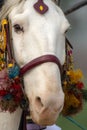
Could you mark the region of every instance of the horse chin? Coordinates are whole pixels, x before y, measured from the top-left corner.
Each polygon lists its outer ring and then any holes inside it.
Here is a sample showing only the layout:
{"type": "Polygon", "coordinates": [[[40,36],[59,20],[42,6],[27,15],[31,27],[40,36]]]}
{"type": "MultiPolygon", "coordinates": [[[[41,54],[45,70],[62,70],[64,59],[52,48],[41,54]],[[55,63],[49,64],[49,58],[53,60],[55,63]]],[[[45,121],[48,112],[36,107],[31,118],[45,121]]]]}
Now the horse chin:
{"type": "Polygon", "coordinates": [[[62,108],[59,112],[57,111],[55,111],[55,112],[50,109],[51,110],[47,109],[48,110],[44,109],[42,112],[38,113],[39,112],[35,111],[35,108],[34,111],[30,111],[31,116],[33,121],[37,124],[42,126],[46,126],[55,124],[55,122],[56,122],[60,112],[61,112],[62,108]]]}
{"type": "Polygon", "coordinates": [[[58,115],[55,115],[55,117],[51,115],[50,117],[46,116],[47,117],[44,116],[43,118],[43,115],[38,115],[40,116],[35,115],[37,116],[36,118],[34,114],[34,117],[32,113],[32,120],[37,124],[41,125],[42,126],[46,126],[55,124],[55,123],[57,119],[58,115]]]}

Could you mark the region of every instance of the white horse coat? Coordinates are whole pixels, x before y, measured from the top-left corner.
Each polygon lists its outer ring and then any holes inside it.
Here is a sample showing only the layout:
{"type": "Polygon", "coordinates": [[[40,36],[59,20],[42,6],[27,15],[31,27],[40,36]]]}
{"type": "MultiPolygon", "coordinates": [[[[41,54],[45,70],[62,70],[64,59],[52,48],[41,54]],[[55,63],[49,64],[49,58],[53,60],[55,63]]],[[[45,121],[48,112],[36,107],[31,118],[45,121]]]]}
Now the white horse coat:
{"type": "MultiPolygon", "coordinates": [[[[7,15],[11,23],[12,29],[12,44],[14,51],[14,56],[16,61],[20,67],[20,68],[24,66],[25,64],[38,57],[44,55],[50,54],[56,56],[59,60],[61,65],[63,65],[65,61],[65,31],[69,28],[69,24],[62,11],[52,0],[44,0],[44,2],[48,7],[48,11],[44,14],[42,15],[35,10],[33,6],[38,1],[36,0],[7,0],[0,13],[0,19],[5,18],[7,15]]],[[[24,80],[24,89],[29,101],[30,113],[33,121],[38,124],[43,125],[50,125],[54,124],[63,108],[64,102],[64,94],[62,88],[61,80],[61,76],[59,68],[55,63],[45,63],[36,67],[30,71],[28,72],[23,76],[24,80]]],[[[8,112],[1,112],[0,115],[0,130],[18,130],[18,128],[22,111],[19,107],[15,112],[11,114],[8,112]]],[[[55,125],[51,126],[47,126],[46,130],[60,130],[60,128],[55,125]]]]}

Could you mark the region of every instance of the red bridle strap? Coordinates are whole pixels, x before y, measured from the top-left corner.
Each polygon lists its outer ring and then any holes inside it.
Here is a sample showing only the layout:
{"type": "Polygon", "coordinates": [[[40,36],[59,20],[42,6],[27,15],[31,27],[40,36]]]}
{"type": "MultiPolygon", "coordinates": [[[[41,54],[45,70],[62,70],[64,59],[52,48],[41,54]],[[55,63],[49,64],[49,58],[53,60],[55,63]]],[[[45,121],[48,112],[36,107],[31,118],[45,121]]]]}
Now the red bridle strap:
{"type": "Polygon", "coordinates": [[[36,67],[37,66],[47,62],[52,62],[57,64],[59,68],[61,74],[62,70],[62,66],[59,60],[55,55],[47,54],[48,55],[44,55],[37,58],[24,65],[20,70],[20,76],[22,76],[28,71],[36,67]]]}

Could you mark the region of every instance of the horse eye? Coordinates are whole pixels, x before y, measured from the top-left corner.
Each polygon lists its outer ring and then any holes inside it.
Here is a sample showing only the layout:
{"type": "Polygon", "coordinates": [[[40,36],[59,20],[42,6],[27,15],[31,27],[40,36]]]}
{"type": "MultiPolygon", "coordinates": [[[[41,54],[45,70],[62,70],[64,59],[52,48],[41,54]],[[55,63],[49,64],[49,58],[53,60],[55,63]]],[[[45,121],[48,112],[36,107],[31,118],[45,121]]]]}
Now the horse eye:
{"type": "Polygon", "coordinates": [[[23,27],[22,27],[18,24],[16,24],[12,27],[14,27],[14,31],[18,33],[23,32],[24,32],[23,27]]]}

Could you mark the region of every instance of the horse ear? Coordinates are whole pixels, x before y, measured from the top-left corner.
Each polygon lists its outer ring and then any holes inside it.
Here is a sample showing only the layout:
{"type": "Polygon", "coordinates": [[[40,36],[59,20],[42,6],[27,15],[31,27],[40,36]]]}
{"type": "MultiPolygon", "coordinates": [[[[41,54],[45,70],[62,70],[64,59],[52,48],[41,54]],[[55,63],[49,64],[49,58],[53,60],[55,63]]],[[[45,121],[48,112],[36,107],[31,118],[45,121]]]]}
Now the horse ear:
{"type": "Polygon", "coordinates": [[[56,9],[59,15],[60,15],[61,23],[61,32],[64,33],[70,26],[69,22],[68,21],[60,7],[56,6],[58,7],[56,9]]]}
{"type": "Polygon", "coordinates": [[[58,2],[58,0],[52,0],[53,2],[57,4],[58,2]]]}
{"type": "Polygon", "coordinates": [[[53,0],[53,2],[55,2],[59,7],[60,5],[61,0],[53,0]]]}
{"type": "Polygon", "coordinates": [[[65,18],[67,17],[64,17],[61,24],[61,32],[64,33],[70,28],[70,25],[67,19],[65,18]]]}
{"type": "Polygon", "coordinates": [[[0,10],[4,4],[5,0],[0,0],[0,10]]]}

